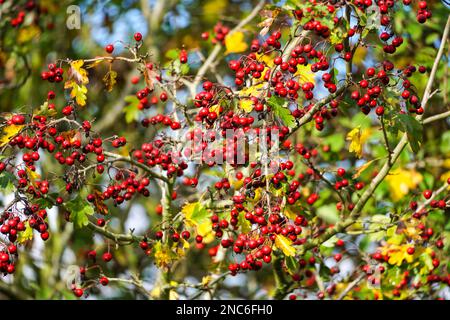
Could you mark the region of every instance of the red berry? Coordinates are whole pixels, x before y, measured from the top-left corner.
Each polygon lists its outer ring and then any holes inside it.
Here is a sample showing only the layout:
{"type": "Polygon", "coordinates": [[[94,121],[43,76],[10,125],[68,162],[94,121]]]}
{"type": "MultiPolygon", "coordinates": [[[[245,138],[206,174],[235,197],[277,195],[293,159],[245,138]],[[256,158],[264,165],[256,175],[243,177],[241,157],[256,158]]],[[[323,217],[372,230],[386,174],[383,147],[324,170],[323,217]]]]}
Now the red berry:
{"type": "Polygon", "coordinates": [[[111,44],[110,44],[105,47],[105,51],[108,53],[112,53],[114,50],[114,46],[111,44]]]}
{"type": "Polygon", "coordinates": [[[423,190],[423,195],[426,199],[430,199],[432,195],[432,191],[430,190],[425,190],[424,192],[423,190]]]}
{"type": "Polygon", "coordinates": [[[79,288],[77,288],[73,290],[75,296],[78,297],[82,297],[84,293],[83,289],[79,288]]]}
{"type": "Polygon", "coordinates": [[[106,277],[104,276],[100,278],[99,281],[103,286],[104,286],[108,285],[109,281],[110,280],[106,277]]]}
{"type": "Polygon", "coordinates": [[[134,35],[134,39],[139,42],[140,41],[142,40],[142,34],[138,32],[137,31],[134,35]]]}
{"type": "Polygon", "coordinates": [[[108,262],[112,260],[112,254],[110,252],[106,252],[102,255],[102,259],[106,262],[108,262]]]}

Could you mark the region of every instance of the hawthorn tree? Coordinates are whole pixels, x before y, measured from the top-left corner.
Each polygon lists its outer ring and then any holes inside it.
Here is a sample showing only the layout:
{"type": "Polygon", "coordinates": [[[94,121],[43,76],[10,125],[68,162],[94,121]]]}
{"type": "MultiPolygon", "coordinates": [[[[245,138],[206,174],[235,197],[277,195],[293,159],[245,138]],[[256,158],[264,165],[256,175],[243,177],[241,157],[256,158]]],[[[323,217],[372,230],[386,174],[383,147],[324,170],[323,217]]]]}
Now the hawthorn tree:
{"type": "MultiPolygon", "coordinates": [[[[64,14],[65,3],[0,0],[1,123],[0,128],[0,183],[2,190],[0,268],[3,275],[0,285],[2,296],[15,299],[107,298],[190,299],[239,298],[314,299],[449,299],[449,266],[450,146],[448,90],[448,45],[450,22],[447,8],[437,1],[386,0],[322,1],[242,1],[249,9],[233,23],[218,15],[197,34],[188,29],[187,36],[170,48],[158,28],[177,1],[157,1],[151,9],[143,1],[140,8],[151,29],[146,36],[130,27],[132,36],[109,43],[100,49],[91,44],[83,55],[58,49],[51,40],[64,26],[64,19],[51,22],[51,13],[64,14]],[[38,36],[56,52],[45,57],[33,46],[38,36]],[[25,92],[24,105],[17,105],[17,92],[25,92]],[[30,67],[31,56],[38,55],[40,63],[30,67]]],[[[236,17],[242,13],[237,3],[226,9],[226,1],[204,3],[203,10],[234,10],[236,17]]],[[[73,46],[64,38],[59,47],[73,46]]]]}

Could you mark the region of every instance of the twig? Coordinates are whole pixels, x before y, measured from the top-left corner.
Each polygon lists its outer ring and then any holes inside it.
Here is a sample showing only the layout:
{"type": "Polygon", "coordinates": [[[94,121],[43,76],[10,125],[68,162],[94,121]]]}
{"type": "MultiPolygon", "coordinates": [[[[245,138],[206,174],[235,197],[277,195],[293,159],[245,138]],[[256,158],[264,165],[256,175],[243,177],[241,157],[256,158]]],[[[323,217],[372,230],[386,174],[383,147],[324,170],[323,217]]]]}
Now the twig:
{"type": "Polygon", "coordinates": [[[337,299],[340,300],[342,300],[353,288],[359,284],[359,282],[365,278],[365,274],[363,273],[362,273],[353,281],[349,284],[339,296],[337,299]]]}

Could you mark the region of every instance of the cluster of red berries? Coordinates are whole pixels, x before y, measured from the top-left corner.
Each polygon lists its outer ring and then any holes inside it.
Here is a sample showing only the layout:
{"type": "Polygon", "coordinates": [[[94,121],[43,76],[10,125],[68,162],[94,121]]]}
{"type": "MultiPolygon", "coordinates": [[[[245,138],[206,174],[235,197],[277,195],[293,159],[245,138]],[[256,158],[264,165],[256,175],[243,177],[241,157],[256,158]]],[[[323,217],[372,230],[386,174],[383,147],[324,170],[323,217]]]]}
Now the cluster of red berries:
{"type": "Polygon", "coordinates": [[[188,62],[188,55],[186,50],[184,49],[183,49],[180,51],[179,58],[180,63],[185,64],[188,62]]]}
{"type": "MultiPolygon", "coordinates": [[[[325,10],[317,9],[313,11],[311,7],[305,9],[309,18],[303,25],[303,29],[306,30],[311,31],[316,33],[316,35],[324,38],[328,38],[331,33],[330,28],[324,24],[323,18],[330,14],[334,13],[335,7],[331,5],[327,5],[325,10]]],[[[297,20],[301,21],[306,15],[303,10],[294,10],[294,16],[297,20]]],[[[334,17],[333,22],[334,24],[338,23],[338,18],[334,17]]],[[[310,1],[313,5],[315,5],[315,1],[310,1]]]]}
{"type": "MultiPolygon", "coordinates": [[[[424,23],[428,20],[426,19],[430,19],[432,15],[432,12],[428,9],[428,5],[426,1],[419,1],[418,3],[417,20],[420,23],[424,23]]],[[[412,1],[413,0],[403,0],[403,4],[408,5],[410,5],[412,1]]]]}
{"type": "Polygon", "coordinates": [[[144,127],[148,127],[149,125],[153,125],[162,124],[165,126],[169,127],[173,130],[177,130],[181,128],[181,123],[177,121],[173,121],[169,116],[165,116],[161,114],[158,114],[150,118],[144,118],[141,122],[141,123],[144,127]]]}
{"type": "Polygon", "coordinates": [[[111,183],[101,195],[101,196],[97,196],[94,194],[89,194],[87,197],[87,201],[94,202],[100,197],[99,201],[103,201],[111,198],[114,199],[114,203],[118,205],[126,201],[130,201],[136,194],[140,194],[147,198],[151,193],[148,188],[150,184],[150,180],[148,177],[136,178],[136,175],[133,173],[128,173],[128,174],[118,171],[113,179],[118,183],[111,183]]]}
{"type": "Polygon", "coordinates": [[[50,63],[48,66],[48,71],[43,71],[41,74],[41,78],[42,80],[46,80],[50,82],[61,82],[63,79],[63,75],[64,71],[62,68],[58,67],[53,63],[50,63]]]}
{"type": "Polygon", "coordinates": [[[137,161],[150,167],[160,166],[162,170],[167,172],[167,177],[176,176],[182,176],[184,171],[187,167],[187,163],[183,161],[179,161],[179,157],[171,152],[170,147],[166,153],[164,150],[164,142],[158,139],[150,143],[146,143],[142,144],[141,148],[133,151],[132,156],[137,161]]]}
{"type": "MultiPolygon", "coordinates": [[[[230,29],[222,24],[223,23],[218,22],[214,27],[214,38],[211,40],[213,44],[219,44],[217,43],[224,44],[225,42],[225,38],[229,32],[231,30],[230,29]]],[[[202,38],[205,38],[203,37],[207,35],[202,35],[202,38]]]]}
{"type": "MultiPolygon", "coordinates": [[[[242,63],[240,60],[232,60],[228,63],[231,70],[235,71],[235,84],[239,86],[243,85],[245,82],[245,77],[249,76],[255,79],[260,79],[265,68],[265,64],[256,62],[256,56],[254,53],[250,53],[245,59],[242,63]]],[[[264,80],[267,81],[270,79],[270,72],[269,70],[264,73],[264,80]]]]}
{"type": "MultiPolygon", "coordinates": [[[[391,54],[395,53],[396,49],[397,48],[403,44],[403,38],[400,36],[396,36],[391,42],[391,44],[387,44],[383,46],[383,51],[386,53],[391,54]]],[[[390,39],[391,39],[393,35],[389,32],[383,32],[380,34],[380,38],[381,40],[386,42],[390,39]]]]}

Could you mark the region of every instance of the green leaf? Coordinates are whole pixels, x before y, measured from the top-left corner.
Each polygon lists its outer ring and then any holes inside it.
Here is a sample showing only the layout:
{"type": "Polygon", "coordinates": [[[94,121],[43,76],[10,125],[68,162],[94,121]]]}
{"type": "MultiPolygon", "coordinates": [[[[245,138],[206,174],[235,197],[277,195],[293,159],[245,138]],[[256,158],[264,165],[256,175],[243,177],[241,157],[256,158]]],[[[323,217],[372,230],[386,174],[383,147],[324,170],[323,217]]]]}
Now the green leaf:
{"type": "Polygon", "coordinates": [[[184,205],[181,211],[184,213],[186,220],[195,225],[198,225],[202,223],[209,218],[209,214],[207,210],[202,204],[198,202],[193,202],[195,203],[188,203],[184,205]]]}
{"type": "Polygon", "coordinates": [[[328,135],[325,139],[324,137],[324,143],[330,146],[331,150],[334,152],[338,152],[343,149],[343,148],[345,145],[345,140],[342,134],[333,134],[329,136],[328,135]]]}
{"type": "Polygon", "coordinates": [[[333,236],[326,241],[322,243],[322,247],[323,246],[327,248],[334,248],[336,243],[338,240],[337,236],[335,235],[333,236]]]}
{"type": "Polygon", "coordinates": [[[316,214],[322,219],[326,222],[330,224],[334,224],[338,222],[339,218],[337,210],[335,205],[332,204],[328,205],[320,206],[317,210],[316,214]]]}
{"type": "Polygon", "coordinates": [[[139,118],[139,115],[140,111],[138,107],[139,101],[136,96],[133,95],[127,96],[124,99],[125,102],[127,102],[127,106],[122,110],[125,114],[125,119],[127,123],[131,123],[135,121],[139,118]]]}
{"type": "Polygon", "coordinates": [[[296,257],[290,256],[285,256],[285,265],[287,269],[290,274],[293,274],[297,272],[299,266],[298,261],[294,258],[296,257]]]}
{"type": "Polygon", "coordinates": [[[275,116],[279,118],[282,122],[285,125],[290,128],[292,128],[296,127],[296,121],[290,110],[286,107],[287,103],[288,102],[284,99],[279,97],[272,96],[272,97],[268,99],[267,103],[271,108],[275,116]]]}
{"type": "Polygon", "coordinates": [[[246,219],[244,214],[239,214],[238,219],[238,224],[241,228],[241,231],[244,235],[252,230],[251,223],[246,219]]]}
{"type": "MultiPolygon", "coordinates": [[[[34,202],[40,206],[42,208],[47,208],[49,209],[53,207],[54,205],[52,201],[47,197],[42,197],[34,201],[34,202]]],[[[52,193],[51,195],[50,193],[50,198],[56,198],[60,195],[56,193],[52,193]]]]}
{"type": "Polygon", "coordinates": [[[167,51],[165,55],[165,57],[171,60],[175,60],[178,59],[179,55],[179,49],[172,49],[168,51],[167,51]]]}
{"type": "Polygon", "coordinates": [[[407,134],[408,140],[413,151],[413,152],[417,153],[420,149],[420,145],[422,141],[423,135],[423,126],[415,118],[410,115],[406,114],[399,114],[398,117],[401,123],[404,130],[407,134]]]}
{"type": "Polygon", "coordinates": [[[0,174],[0,189],[3,194],[6,194],[12,192],[14,189],[14,182],[16,179],[14,175],[11,173],[6,171],[0,174]]]}
{"type": "Polygon", "coordinates": [[[83,199],[78,195],[76,198],[68,202],[66,205],[67,210],[70,212],[70,221],[72,221],[76,227],[81,228],[87,225],[89,221],[87,217],[94,214],[94,208],[91,207],[87,201],[83,199]]]}

